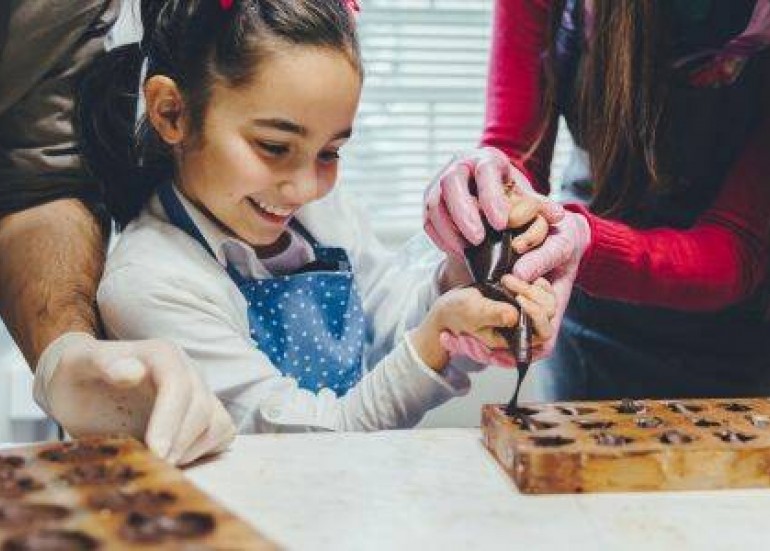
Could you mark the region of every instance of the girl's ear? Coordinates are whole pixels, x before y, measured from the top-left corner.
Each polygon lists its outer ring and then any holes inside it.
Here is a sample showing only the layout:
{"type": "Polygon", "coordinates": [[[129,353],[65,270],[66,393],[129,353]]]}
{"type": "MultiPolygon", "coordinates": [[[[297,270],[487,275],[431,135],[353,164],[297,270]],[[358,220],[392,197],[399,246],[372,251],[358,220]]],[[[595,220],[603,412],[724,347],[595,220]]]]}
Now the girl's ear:
{"type": "Polygon", "coordinates": [[[185,137],[186,124],[184,102],[181,92],[175,82],[167,76],[157,75],[147,80],[144,86],[144,90],[146,105],[146,114],[151,124],[165,142],[171,146],[180,144],[185,137]]]}

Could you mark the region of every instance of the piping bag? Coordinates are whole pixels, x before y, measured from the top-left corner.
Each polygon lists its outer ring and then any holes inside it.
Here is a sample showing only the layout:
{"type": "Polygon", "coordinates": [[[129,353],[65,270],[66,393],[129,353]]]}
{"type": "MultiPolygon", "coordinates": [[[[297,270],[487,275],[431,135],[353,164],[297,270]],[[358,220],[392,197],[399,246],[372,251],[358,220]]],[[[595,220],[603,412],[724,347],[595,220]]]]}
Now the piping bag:
{"type": "Polygon", "coordinates": [[[506,409],[506,414],[512,416],[518,413],[518,397],[522,382],[526,376],[532,357],[532,320],[517,303],[514,295],[499,283],[504,275],[510,273],[515,263],[521,257],[512,247],[513,239],[528,229],[529,225],[514,229],[508,228],[501,231],[496,230],[482,217],[485,230],[485,238],[481,244],[468,246],[463,250],[466,264],[473,278],[475,287],[488,299],[512,304],[520,311],[519,324],[514,328],[501,328],[495,329],[505,340],[517,364],[518,376],[515,391],[506,409]]]}

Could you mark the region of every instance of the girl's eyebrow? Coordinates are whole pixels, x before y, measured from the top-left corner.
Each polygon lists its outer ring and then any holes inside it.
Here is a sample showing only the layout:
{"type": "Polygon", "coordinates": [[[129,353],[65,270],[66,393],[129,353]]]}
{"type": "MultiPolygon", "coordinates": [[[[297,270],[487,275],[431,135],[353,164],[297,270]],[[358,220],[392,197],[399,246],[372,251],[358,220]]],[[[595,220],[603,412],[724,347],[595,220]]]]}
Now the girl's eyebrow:
{"type": "MultiPolygon", "coordinates": [[[[257,126],[271,128],[295,134],[304,137],[308,136],[308,129],[287,119],[275,118],[269,118],[267,119],[256,119],[252,122],[257,126]]],[[[352,134],[352,129],[350,127],[336,134],[333,138],[333,140],[344,139],[350,138],[352,134]]]]}

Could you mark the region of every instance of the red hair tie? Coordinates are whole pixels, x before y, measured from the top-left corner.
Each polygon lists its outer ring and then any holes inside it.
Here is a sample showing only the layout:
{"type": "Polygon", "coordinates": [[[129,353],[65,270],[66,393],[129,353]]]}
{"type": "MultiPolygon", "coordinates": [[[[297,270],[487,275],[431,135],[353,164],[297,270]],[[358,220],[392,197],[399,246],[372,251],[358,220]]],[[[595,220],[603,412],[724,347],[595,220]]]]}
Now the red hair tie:
{"type": "Polygon", "coordinates": [[[346,0],[347,5],[350,10],[355,14],[359,13],[361,10],[358,0],[346,0]]]}
{"type": "Polygon", "coordinates": [[[234,0],[219,0],[220,5],[222,9],[226,11],[231,9],[234,3],[234,0]]]}

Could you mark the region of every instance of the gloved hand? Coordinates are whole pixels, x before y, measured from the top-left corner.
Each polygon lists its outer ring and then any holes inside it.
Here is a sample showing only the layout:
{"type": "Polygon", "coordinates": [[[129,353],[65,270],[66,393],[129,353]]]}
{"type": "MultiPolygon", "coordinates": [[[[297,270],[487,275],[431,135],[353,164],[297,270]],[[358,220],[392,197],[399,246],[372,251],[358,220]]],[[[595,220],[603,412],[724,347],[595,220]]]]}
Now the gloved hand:
{"type": "MultiPolygon", "coordinates": [[[[555,320],[557,301],[552,285],[545,278],[539,278],[531,286],[508,275],[503,277],[503,283],[511,292],[516,293],[519,305],[531,318],[536,329],[532,344],[533,362],[545,356],[546,351],[545,346],[553,341],[557,327],[555,320]]],[[[453,356],[465,356],[480,364],[487,365],[496,365],[502,367],[516,367],[516,361],[512,354],[506,349],[493,349],[475,337],[467,334],[453,334],[445,330],[441,335],[440,340],[442,347],[453,356]]]]}
{"type": "Polygon", "coordinates": [[[507,227],[520,227],[541,216],[527,231],[518,238],[517,251],[521,253],[529,250],[525,243],[539,243],[547,232],[548,225],[558,222],[564,215],[562,206],[534,192],[526,178],[501,151],[491,147],[483,147],[455,158],[450,163],[428,187],[424,197],[424,229],[433,242],[446,253],[459,256],[468,244],[479,244],[485,235],[482,219],[482,214],[493,228],[501,230],[507,227]],[[472,195],[471,182],[475,182],[476,196],[472,195]],[[526,197],[530,201],[518,201],[516,195],[526,197]]]}
{"type": "Polygon", "coordinates": [[[530,281],[546,275],[551,282],[556,296],[556,312],[553,323],[554,333],[551,339],[544,345],[543,354],[548,355],[552,351],[564,313],[568,304],[574,282],[578,273],[580,263],[591,242],[591,232],[589,222],[583,214],[567,212],[565,218],[553,227],[549,235],[540,247],[525,254],[518,260],[513,269],[513,275],[525,281],[530,281]]]}
{"type": "Polygon", "coordinates": [[[186,464],[202,456],[223,451],[234,438],[236,431],[229,414],[201,379],[188,356],[178,347],[162,341],[102,342],[85,333],[67,333],[51,343],[41,356],[35,373],[34,396],[39,405],[72,436],[123,433],[144,440],[150,450],[173,464],[186,464]]]}

